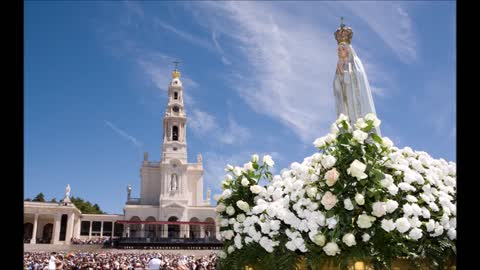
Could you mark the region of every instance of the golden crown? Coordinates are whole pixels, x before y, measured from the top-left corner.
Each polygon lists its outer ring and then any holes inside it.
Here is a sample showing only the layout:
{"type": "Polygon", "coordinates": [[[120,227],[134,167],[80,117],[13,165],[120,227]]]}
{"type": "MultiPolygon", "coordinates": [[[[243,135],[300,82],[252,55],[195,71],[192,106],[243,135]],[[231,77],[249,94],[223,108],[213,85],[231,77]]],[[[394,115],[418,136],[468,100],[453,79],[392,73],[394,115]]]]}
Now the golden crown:
{"type": "Polygon", "coordinates": [[[172,78],[179,78],[180,76],[180,72],[178,70],[174,70],[172,73],[172,78]]]}
{"type": "Polygon", "coordinates": [[[345,43],[350,44],[353,36],[353,32],[351,28],[346,26],[343,22],[343,17],[339,28],[335,31],[334,35],[336,40],[338,44],[343,43],[345,43]]]}

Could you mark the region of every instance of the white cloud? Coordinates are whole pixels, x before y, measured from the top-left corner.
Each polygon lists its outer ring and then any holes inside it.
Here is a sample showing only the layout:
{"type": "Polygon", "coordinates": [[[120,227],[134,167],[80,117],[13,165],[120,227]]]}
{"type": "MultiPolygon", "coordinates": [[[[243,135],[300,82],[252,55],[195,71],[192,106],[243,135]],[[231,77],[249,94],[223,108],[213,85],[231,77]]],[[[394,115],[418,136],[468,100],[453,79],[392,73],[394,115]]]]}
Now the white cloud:
{"type": "Polygon", "coordinates": [[[220,45],[217,39],[218,32],[215,30],[213,30],[212,33],[212,41],[213,41],[215,46],[217,50],[221,56],[221,58],[222,62],[226,65],[231,65],[231,63],[226,57],[224,51],[220,45]]]}
{"type": "Polygon", "coordinates": [[[110,122],[109,121],[105,121],[105,124],[109,127],[119,135],[124,138],[131,142],[134,146],[140,149],[141,149],[143,144],[134,137],[130,135],[126,132],[120,129],[110,122]]]}
{"type": "Polygon", "coordinates": [[[414,33],[412,20],[403,4],[398,2],[389,2],[385,1],[375,2],[350,1],[348,2],[338,2],[351,11],[357,16],[364,20],[379,37],[388,45],[401,61],[406,63],[410,63],[416,60],[418,56],[418,52],[417,39],[414,33]]]}
{"type": "Polygon", "coordinates": [[[192,43],[207,49],[210,50],[214,50],[214,49],[210,43],[206,40],[193,35],[187,32],[179,30],[173,26],[166,23],[156,18],[154,18],[154,23],[159,26],[167,30],[192,43]]]}
{"type": "Polygon", "coordinates": [[[217,118],[210,114],[201,110],[194,108],[191,114],[188,115],[189,121],[189,126],[195,134],[200,137],[212,134],[215,135],[210,137],[221,143],[226,144],[239,144],[245,141],[250,137],[250,133],[248,129],[238,124],[230,115],[228,121],[228,128],[222,128],[219,124],[217,118]]]}

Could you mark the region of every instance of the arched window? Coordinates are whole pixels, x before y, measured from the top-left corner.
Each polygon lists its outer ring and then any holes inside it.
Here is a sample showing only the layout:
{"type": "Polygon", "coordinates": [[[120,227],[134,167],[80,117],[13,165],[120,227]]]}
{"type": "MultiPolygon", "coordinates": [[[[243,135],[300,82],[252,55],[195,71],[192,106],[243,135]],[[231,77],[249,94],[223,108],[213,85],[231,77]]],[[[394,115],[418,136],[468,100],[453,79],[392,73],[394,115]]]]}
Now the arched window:
{"type": "Polygon", "coordinates": [[[209,222],[213,224],[205,225],[205,238],[214,239],[216,238],[216,233],[215,220],[212,218],[210,217],[206,219],[205,222],[209,222]]]}
{"type": "Polygon", "coordinates": [[[174,92],[174,99],[177,100],[178,98],[178,92],[174,92]]]}
{"type": "Polygon", "coordinates": [[[177,126],[173,126],[172,133],[172,140],[174,141],[178,141],[178,128],[177,126]]]}
{"type": "MultiPolygon", "coordinates": [[[[168,237],[171,238],[179,238],[180,236],[180,225],[173,224],[169,224],[168,227],[168,237]]],[[[173,216],[169,218],[168,221],[178,221],[178,218],[173,216]]]]}

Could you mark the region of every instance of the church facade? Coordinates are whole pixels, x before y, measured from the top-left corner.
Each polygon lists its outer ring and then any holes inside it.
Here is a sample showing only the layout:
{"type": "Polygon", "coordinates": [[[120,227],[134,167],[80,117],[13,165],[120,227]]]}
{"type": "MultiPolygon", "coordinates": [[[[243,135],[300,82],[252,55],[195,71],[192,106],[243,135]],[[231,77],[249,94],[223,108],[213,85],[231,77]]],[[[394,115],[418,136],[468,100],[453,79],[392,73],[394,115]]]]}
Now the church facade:
{"type": "Polygon", "coordinates": [[[172,78],[168,88],[168,101],[163,122],[163,137],[161,161],[156,162],[148,160],[148,153],[144,153],[144,157],[140,170],[141,182],[139,198],[131,198],[131,188],[130,184],[127,189],[128,193],[123,215],[103,215],[83,214],[69,201],[69,187],[65,199],[60,203],[52,203],[24,202],[24,243],[33,243],[69,244],[72,238],[81,239],[99,237],[108,237],[175,238],[214,238],[219,239],[215,208],[210,204],[210,188],[205,199],[203,195],[203,163],[202,156],[198,155],[195,163],[189,163],[187,157],[187,139],[186,135],[187,117],[184,106],[183,89],[179,70],[172,71],[172,78]]]}

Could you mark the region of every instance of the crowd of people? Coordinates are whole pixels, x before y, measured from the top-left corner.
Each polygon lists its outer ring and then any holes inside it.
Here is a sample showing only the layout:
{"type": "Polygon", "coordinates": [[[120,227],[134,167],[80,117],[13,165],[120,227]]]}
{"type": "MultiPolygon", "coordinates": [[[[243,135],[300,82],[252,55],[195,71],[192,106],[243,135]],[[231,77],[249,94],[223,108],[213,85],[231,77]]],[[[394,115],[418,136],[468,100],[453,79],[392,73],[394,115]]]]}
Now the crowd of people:
{"type": "Polygon", "coordinates": [[[90,238],[86,239],[72,238],[71,241],[72,244],[84,245],[91,244],[104,244],[109,241],[109,238],[107,237],[100,237],[96,238],[90,238]]]}
{"type": "Polygon", "coordinates": [[[103,253],[88,252],[61,254],[60,253],[36,252],[24,252],[24,270],[107,270],[200,270],[214,270],[217,262],[217,255],[213,253],[205,256],[181,255],[154,253],[137,254],[131,253],[113,253],[109,252],[103,253]]]}

